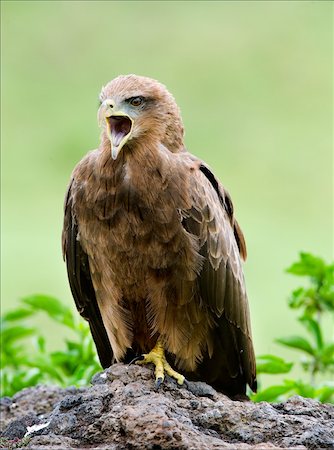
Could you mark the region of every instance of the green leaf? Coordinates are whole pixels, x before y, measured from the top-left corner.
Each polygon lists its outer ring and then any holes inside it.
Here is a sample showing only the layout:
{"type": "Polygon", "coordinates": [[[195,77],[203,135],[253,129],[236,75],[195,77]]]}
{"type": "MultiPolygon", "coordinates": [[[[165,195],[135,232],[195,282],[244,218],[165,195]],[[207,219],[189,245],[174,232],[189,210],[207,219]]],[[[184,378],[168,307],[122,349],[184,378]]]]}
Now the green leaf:
{"type": "Polygon", "coordinates": [[[253,393],[252,398],[253,401],[258,402],[264,401],[271,402],[278,400],[279,396],[280,396],[292,390],[293,388],[289,385],[275,385],[277,386],[272,386],[261,391],[254,395],[253,393]]]}
{"type": "Polygon", "coordinates": [[[25,338],[32,335],[36,334],[36,329],[18,325],[19,326],[11,326],[9,327],[3,326],[1,331],[1,335],[2,345],[5,346],[12,342],[25,338]]]}
{"type": "Polygon", "coordinates": [[[256,364],[257,368],[257,373],[268,373],[273,374],[288,373],[292,369],[293,363],[286,362],[284,359],[277,357],[273,355],[262,355],[257,358],[256,364]]]}
{"type": "Polygon", "coordinates": [[[323,342],[322,333],[319,324],[313,319],[307,316],[304,316],[298,319],[307,329],[312,335],[313,336],[317,346],[318,350],[321,350],[323,346],[323,342]]]}
{"type": "Polygon", "coordinates": [[[305,383],[300,381],[294,381],[295,385],[295,392],[299,395],[308,398],[315,398],[315,388],[310,384],[305,383]]]}
{"type": "Polygon", "coordinates": [[[324,345],[324,346],[321,353],[321,360],[323,364],[328,365],[334,365],[334,343],[332,343],[330,344],[324,345]]]}
{"type": "Polygon", "coordinates": [[[44,295],[33,295],[22,299],[22,302],[29,305],[36,311],[41,311],[45,312],[52,318],[58,322],[67,326],[75,330],[75,324],[73,316],[71,309],[64,305],[57,299],[53,297],[44,295]]]}
{"type": "Polygon", "coordinates": [[[37,344],[38,348],[41,353],[45,353],[45,346],[46,342],[44,337],[42,336],[38,336],[37,339],[37,344]]]}
{"type": "Polygon", "coordinates": [[[82,348],[82,342],[80,342],[80,343],[67,340],[66,341],[67,348],[71,351],[75,351],[81,353],[80,351],[82,348]]]}
{"type": "Polygon", "coordinates": [[[320,388],[316,390],[316,397],[320,402],[325,403],[334,403],[334,386],[328,386],[323,386],[320,388]]]}
{"type": "Polygon", "coordinates": [[[2,320],[10,322],[11,321],[21,320],[22,319],[31,316],[35,312],[30,309],[22,308],[18,308],[8,312],[2,316],[2,320]]]}
{"type": "Polygon", "coordinates": [[[283,345],[297,349],[301,350],[313,356],[314,356],[316,352],[315,351],[312,347],[312,346],[305,338],[298,336],[291,336],[289,337],[276,339],[275,341],[283,345]]]}
{"type": "Polygon", "coordinates": [[[63,377],[59,370],[51,364],[51,361],[48,361],[48,358],[36,357],[38,358],[35,358],[31,361],[26,361],[27,365],[32,368],[37,369],[43,374],[48,374],[51,378],[52,381],[56,380],[62,383],[63,379],[63,377]]]}
{"type": "Polygon", "coordinates": [[[306,291],[304,288],[300,287],[293,291],[289,298],[289,306],[292,308],[298,308],[302,306],[305,302],[305,295],[306,291]]]}
{"type": "Polygon", "coordinates": [[[286,271],[289,273],[300,276],[309,276],[313,278],[320,279],[323,277],[325,270],[326,265],[323,259],[315,256],[309,253],[300,252],[300,260],[292,264],[286,271]]]}
{"type": "Polygon", "coordinates": [[[334,311],[334,264],[327,266],[323,280],[319,290],[319,295],[321,299],[322,304],[327,310],[334,311]]]}
{"type": "Polygon", "coordinates": [[[52,352],[50,356],[52,361],[54,364],[55,365],[62,365],[63,363],[67,363],[70,359],[70,354],[65,352],[57,351],[56,352],[52,352]]]}
{"type": "Polygon", "coordinates": [[[24,388],[32,386],[42,381],[42,377],[40,371],[37,369],[30,369],[26,368],[17,369],[13,370],[5,366],[1,372],[1,384],[2,392],[1,392],[3,396],[12,396],[18,391],[24,388]]]}

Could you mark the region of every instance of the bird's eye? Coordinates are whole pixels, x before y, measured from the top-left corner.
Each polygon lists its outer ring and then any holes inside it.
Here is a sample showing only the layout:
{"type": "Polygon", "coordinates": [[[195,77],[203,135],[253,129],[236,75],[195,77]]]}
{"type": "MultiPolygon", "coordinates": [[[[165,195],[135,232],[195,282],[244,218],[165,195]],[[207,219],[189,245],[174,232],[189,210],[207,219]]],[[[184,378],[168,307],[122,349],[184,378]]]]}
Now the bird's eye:
{"type": "Polygon", "coordinates": [[[133,106],[137,107],[143,104],[144,100],[143,97],[137,96],[139,97],[134,97],[130,99],[129,98],[129,103],[133,106]]]}

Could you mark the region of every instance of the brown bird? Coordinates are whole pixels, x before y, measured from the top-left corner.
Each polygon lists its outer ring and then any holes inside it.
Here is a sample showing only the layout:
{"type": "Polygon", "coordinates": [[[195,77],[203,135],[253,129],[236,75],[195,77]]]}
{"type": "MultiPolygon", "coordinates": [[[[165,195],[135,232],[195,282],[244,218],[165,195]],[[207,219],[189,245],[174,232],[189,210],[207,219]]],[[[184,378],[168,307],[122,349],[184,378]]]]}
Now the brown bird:
{"type": "Polygon", "coordinates": [[[206,164],[186,151],[183,140],[184,130],[179,109],[173,97],[162,84],[150,78],[134,75],[118,76],[101,89],[98,117],[102,130],[100,146],[85,156],[74,169],[66,196],[63,235],[63,253],[66,260],[70,285],[79,313],[88,321],[102,366],[106,368],[116,360],[127,362],[138,356],[137,363],[154,363],[158,386],[162,381],[165,373],[175,378],[180,385],[187,379],[205,381],[231,397],[245,394],[247,384],[256,391],[256,372],[247,296],[241,262],[247,256],[243,234],[234,216],[231,198],[206,164]],[[185,374],[177,373],[172,366],[185,374]]]}

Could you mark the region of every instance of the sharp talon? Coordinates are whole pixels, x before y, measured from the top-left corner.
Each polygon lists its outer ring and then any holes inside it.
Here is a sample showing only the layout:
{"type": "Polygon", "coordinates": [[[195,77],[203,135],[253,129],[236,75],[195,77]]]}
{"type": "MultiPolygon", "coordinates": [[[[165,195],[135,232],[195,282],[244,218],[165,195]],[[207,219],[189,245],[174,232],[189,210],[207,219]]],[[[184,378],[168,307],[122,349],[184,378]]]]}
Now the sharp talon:
{"type": "Polygon", "coordinates": [[[164,348],[162,342],[158,339],[155,346],[149,353],[141,355],[133,359],[129,364],[137,363],[138,365],[147,364],[153,364],[155,367],[155,377],[156,381],[155,383],[156,389],[160,387],[164,380],[164,375],[168,375],[177,381],[178,385],[182,385],[185,379],[184,376],[174,370],[166,360],[164,348]]]}
{"type": "Polygon", "coordinates": [[[184,386],[188,389],[189,384],[187,380],[184,378],[184,380],[182,384],[178,384],[180,383],[177,384],[181,387],[182,386],[184,386]]]}
{"type": "Polygon", "coordinates": [[[160,377],[156,379],[155,385],[157,389],[160,387],[163,382],[163,378],[161,377],[160,377]]]}
{"type": "Polygon", "coordinates": [[[140,361],[144,360],[144,356],[143,355],[139,355],[141,356],[136,357],[130,361],[131,362],[127,365],[132,365],[138,361],[140,361]]]}

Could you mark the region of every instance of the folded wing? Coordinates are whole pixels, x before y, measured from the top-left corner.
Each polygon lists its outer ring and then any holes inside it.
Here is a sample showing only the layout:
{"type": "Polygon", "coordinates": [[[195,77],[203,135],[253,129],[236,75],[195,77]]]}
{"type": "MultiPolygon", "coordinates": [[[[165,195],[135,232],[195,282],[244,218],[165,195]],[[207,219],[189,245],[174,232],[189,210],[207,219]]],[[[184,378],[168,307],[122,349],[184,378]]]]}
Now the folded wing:
{"type": "Polygon", "coordinates": [[[207,350],[196,372],[200,378],[204,379],[220,390],[227,391],[229,395],[245,393],[247,383],[254,392],[256,388],[256,376],[255,359],[251,334],[249,308],[241,262],[241,257],[246,258],[246,248],[244,238],[240,228],[233,215],[233,207],[230,197],[214,176],[208,167],[202,163],[199,170],[193,172],[192,186],[193,208],[185,213],[184,226],[190,232],[198,236],[200,241],[201,253],[204,258],[203,266],[198,281],[201,298],[204,304],[208,305],[215,318],[215,325],[211,333],[208,337],[207,350]]]}
{"type": "Polygon", "coordinates": [[[77,308],[82,317],[88,321],[90,328],[97,350],[101,364],[104,369],[112,364],[113,354],[112,350],[97,302],[90,272],[88,257],[81,246],[79,238],[78,227],[74,213],[72,196],[73,180],[69,187],[67,195],[65,199],[65,209],[64,224],[62,236],[63,255],[66,262],[69,281],[73,297],[77,308]]]}

